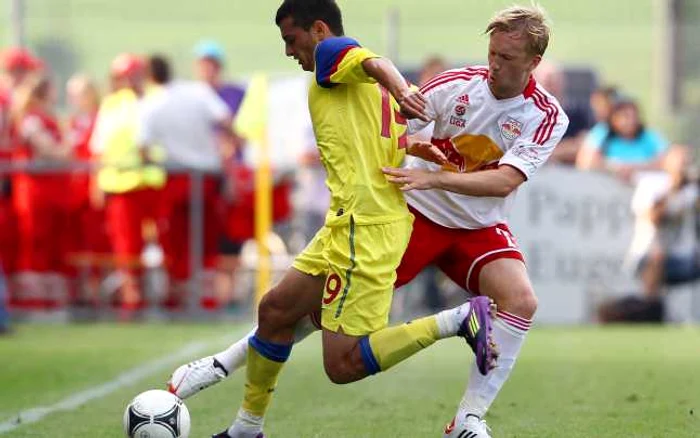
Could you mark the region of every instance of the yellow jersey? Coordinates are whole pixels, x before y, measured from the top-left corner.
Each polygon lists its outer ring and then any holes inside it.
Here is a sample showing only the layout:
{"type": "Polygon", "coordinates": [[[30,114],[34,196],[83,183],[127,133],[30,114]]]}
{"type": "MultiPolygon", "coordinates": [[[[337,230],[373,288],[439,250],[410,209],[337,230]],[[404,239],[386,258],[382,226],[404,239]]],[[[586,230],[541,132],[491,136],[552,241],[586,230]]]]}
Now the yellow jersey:
{"type": "Polygon", "coordinates": [[[394,185],[388,182],[382,171],[382,167],[398,167],[404,159],[406,143],[406,122],[398,111],[398,105],[391,95],[363,70],[362,61],[379,57],[348,37],[333,37],[318,43],[315,53],[316,68],[315,79],[309,90],[309,107],[315,135],[322,162],[327,172],[326,183],[331,192],[330,209],[326,218],[326,226],[347,224],[351,215],[357,225],[381,224],[407,218],[408,210],[401,191],[394,185]]]}

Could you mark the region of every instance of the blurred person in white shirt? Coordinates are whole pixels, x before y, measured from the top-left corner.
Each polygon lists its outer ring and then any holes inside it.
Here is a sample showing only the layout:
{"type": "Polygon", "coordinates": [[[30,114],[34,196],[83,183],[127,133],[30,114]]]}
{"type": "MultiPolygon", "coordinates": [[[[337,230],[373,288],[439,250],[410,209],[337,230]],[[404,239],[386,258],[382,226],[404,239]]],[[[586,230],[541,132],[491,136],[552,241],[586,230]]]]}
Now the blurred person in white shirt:
{"type": "Polygon", "coordinates": [[[144,147],[157,145],[165,148],[166,162],[172,168],[179,168],[186,173],[180,171],[169,174],[163,201],[163,216],[167,223],[164,240],[164,246],[168,268],[173,287],[170,294],[170,307],[181,308],[185,283],[193,273],[189,262],[190,244],[191,171],[203,174],[203,263],[206,275],[202,278],[204,290],[201,299],[201,306],[211,309],[219,306],[213,292],[214,271],[217,263],[218,253],[217,246],[221,225],[218,213],[224,155],[221,150],[218,136],[224,134],[232,136],[233,117],[229,108],[210,86],[200,82],[173,80],[169,62],[163,56],[152,56],[150,60],[152,79],[163,87],[161,91],[148,98],[144,104],[142,123],[138,143],[144,147]]]}
{"type": "Polygon", "coordinates": [[[627,259],[628,265],[637,268],[642,281],[644,296],[653,299],[660,297],[664,286],[686,283],[700,278],[700,262],[698,256],[698,247],[697,222],[699,191],[697,182],[688,177],[689,151],[685,146],[674,146],[669,151],[663,161],[663,171],[645,173],[640,175],[632,203],[632,208],[636,218],[634,238],[627,259]]]}

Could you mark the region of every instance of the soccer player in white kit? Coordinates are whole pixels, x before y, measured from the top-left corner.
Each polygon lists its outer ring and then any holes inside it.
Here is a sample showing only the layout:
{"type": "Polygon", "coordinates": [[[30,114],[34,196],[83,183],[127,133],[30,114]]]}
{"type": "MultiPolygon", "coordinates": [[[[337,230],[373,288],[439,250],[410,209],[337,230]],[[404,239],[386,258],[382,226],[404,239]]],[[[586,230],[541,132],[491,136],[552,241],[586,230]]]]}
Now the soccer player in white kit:
{"type": "MultiPolygon", "coordinates": [[[[506,223],[519,185],[528,180],[547,159],[561,139],[568,125],[568,119],[556,99],[535,82],[531,74],[540,62],[548,44],[550,29],[543,11],[537,7],[515,7],[502,10],[490,21],[486,32],[490,35],[488,66],[457,69],[440,74],[424,85],[421,91],[427,99],[426,113],[435,124],[432,142],[443,151],[450,163],[441,166],[414,159],[405,169],[383,169],[389,178],[405,190],[407,202],[416,218],[409,244],[397,273],[397,287],[406,283],[432,262],[469,293],[489,296],[496,302],[498,309],[492,335],[501,352],[495,368],[484,377],[473,365],[467,388],[456,415],[445,431],[445,437],[485,438],[490,436],[483,417],[510,374],[530,326],[537,307],[537,300],[526,270],[523,257],[506,223]]],[[[180,367],[174,373],[170,383],[171,391],[185,398],[221,380],[245,362],[246,337],[221,353],[180,367]]],[[[305,318],[297,326],[300,340],[314,328],[305,318]]],[[[409,122],[409,132],[418,132],[430,122],[413,120],[409,122]]]]}

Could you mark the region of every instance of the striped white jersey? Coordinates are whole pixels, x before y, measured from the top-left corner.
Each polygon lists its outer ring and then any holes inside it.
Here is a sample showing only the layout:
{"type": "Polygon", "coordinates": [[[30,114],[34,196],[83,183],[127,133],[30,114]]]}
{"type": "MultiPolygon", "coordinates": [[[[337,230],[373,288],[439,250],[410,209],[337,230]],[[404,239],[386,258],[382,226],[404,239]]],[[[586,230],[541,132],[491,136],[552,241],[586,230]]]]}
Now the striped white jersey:
{"type": "MultiPolygon", "coordinates": [[[[445,71],[427,83],[420,89],[427,99],[426,112],[435,125],[431,142],[441,148],[449,160],[449,164],[443,169],[458,172],[471,172],[509,165],[520,171],[529,179],[549,157],[567,129],[568,118],[555,98],[546,91],[531,78],[523,94],[507,99],[495,99],[487,84],[488,70],[485,66],[445,71]]],[[[409,205],[437,224],[451,228],[478,229],[505,222],[518,190],[505,197],[473,197],[434,189],[423,191],[410,191],[405,194],[409,205]]],[[[417,159],[410,162],[408,167],[438,170],[438,165],[417,159]]],[[[418,132],[429,123],[416,119],[409,121],[409,133],[418,132]]]]}

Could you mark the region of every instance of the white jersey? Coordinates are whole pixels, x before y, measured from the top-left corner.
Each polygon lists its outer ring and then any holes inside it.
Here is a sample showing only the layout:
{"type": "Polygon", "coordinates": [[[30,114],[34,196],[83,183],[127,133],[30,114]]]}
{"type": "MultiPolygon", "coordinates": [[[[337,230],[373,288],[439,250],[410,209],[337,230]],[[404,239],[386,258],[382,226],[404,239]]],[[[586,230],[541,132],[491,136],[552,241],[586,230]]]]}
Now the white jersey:
{"type": "MultiPolygon", "coordinates": [[[[450,163],[443,169],[458,172],[472,172],[507,165],[514,167],[529,179],[542,164],[547,160],[567,129],[568,118],[555,98],[547,92],[531,78],[523,94],[509,99],[495,99],[487,84],[488,70],[485,66],[450,70],[437,76],[420,88],[427,100],[426,113],[435,123],[432,142],[445,153],[450,163]]],[[[441,190],[433,189],[424,191],[410,191],[405,194],[409,205],[435,223],[450,228],[477,229],[505,223],[515,198],[517,190],[505,197],[474,197],[441,190]]],[[[434,170],[440,170],[438,165],[417,159],[410,162],[407,167],[434,170]]],[[[418,119],[409,120],[409,133],[419,132],[429,123],[418,119]]]]}
{"type": "Polygon", "coordinates": [[[187,81],[177,81],[165,86],[163,90],[145,99],[138,140],[140,145],[159,145],[165,148],[169,164],[205,171],[221,171],[221,159],[215,125],[233,117],[224,101],[208,86],[202,83],[187,81]]]}

